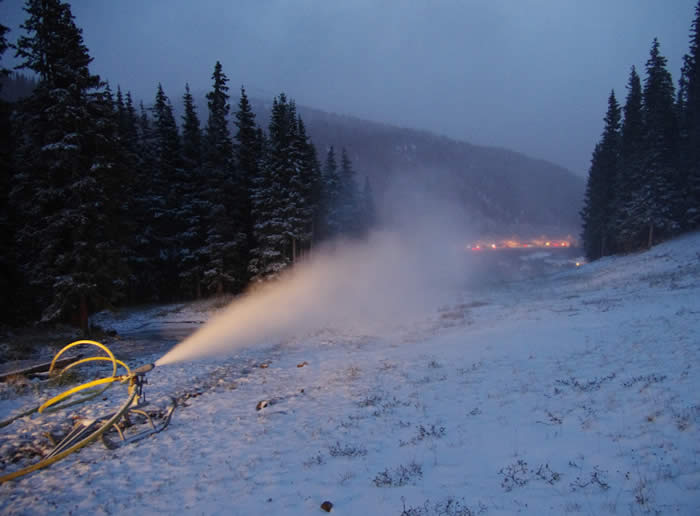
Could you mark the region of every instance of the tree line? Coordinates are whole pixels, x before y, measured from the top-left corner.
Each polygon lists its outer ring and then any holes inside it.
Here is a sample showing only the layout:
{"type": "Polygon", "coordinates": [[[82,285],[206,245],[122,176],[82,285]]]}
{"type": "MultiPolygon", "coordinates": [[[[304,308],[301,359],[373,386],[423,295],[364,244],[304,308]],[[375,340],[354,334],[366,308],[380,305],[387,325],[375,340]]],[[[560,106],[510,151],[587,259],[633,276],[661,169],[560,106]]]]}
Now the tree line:
{"type": "Polygon", "coordinates": [[[659,41],[654,39],[646,66],[644,84],[633,65],[629,76],[625,104],[621,108],[613,90],[609,96],[602,135],[593,152],[581,214],[583,223],[582,239],[586,256],[592,260],[611,254],[629,252],[649,247],[665,239],[700,227],[700,67],[698,51],[700,44],[700,1],[691,25],[689,51],[684,57],[677,91],[667,67],[667,59],[661,54],[659,41]]]}
{"type": "Polygon", "coordinates": [[[4,293],[0,319],[5,323],[70,321],[87,330],[88,313],[107,307],[147,302],[193,299],[209,295],[240,292],[251,283],[272,279],[323,241],[338,237],[362,237],[376,220],[370,181],[359,187],[350,158],[344,148],[338,157],[331,146],[322,164],[293,101],[283,93],[274,98],[268,130],[259,127],[243,86],[235,111],[231,113],[228,79],[220,62],[215,63],[207,99],[206,121],[201,121],[188,85],[182,98],[184,112],[178,124],[172,103],[159,83],[152,107],[137,106],[129,91],[115,90],[88,69],[92,60],[68,4],[58,0],[26,0],[24,33],[13,46],[7,42],[7,28],[0,25],[0,54],[12,47],[21,62],[18,68],[32,71],[38,80],[29,96],[15,103],[2,102],[2,177],[0,205],[0,243],[3,247],[0,286],[4,293]]]}

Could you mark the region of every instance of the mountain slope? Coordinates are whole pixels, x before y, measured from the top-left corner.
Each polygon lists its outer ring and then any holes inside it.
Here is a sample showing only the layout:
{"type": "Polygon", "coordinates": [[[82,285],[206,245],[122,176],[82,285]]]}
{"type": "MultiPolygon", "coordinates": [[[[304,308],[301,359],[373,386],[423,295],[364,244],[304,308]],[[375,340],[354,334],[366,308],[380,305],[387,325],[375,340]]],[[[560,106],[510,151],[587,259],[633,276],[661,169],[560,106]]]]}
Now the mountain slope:
{"type": "MultiPolygon", "coordinates": [[[[584,180],[562,167],[505,149],[478,146],[423,131],[392,126],[329,113],[299,105],[299,110],[322,161],[329,146],[346,147],[361,181],[365,175],[370,177],[379,203],[386,211],[397,205],[396,191],[403,195],[406,189],[426,192],[438,200],[452,201],[463,208],[465,216],[473,219],[473,227],[480,233],[500,233],[578,235],[579,211],[585,185],[584,180]]],[[[260,124],[267,124],[270,104],[259,100],[252,100],[260,124]]]]}
{"type": "MultiPolygon", "coordinates": [[[[112,452],[97,443],[46,469],[0,486],[0,512],[46,514],[71,512],[109,514],[126,512],[204,514],[313,514],[326,499],[333,503],[338,514],[436,515],[479,514],[697,514],[700,486],[700,405],[697,395],[700,377],[692,371],[700,359],[700,328],[697,315],[700,296],[700,234],[695,233],[635,255],[605,259],[564,274],[463,293],[451,304],[432,311],[392,334],[342,333],[328,329],[237,350],[233,356],[156,367],[148,378],[148,398],[157,405],[170,394],[184,400],[164,433],[112,452]]],[[[31,452],[45,445],[44,430],[69,422],[74,411],[93,416],[110,411],[107,403],[99,398],[88,407],[16,421],[0,431],[0,455],[6,472],[31,461],[31,452]],[[16,453],[20,464],[9,462],[16,453]]],[[[0,399],[1,418],[37,401],[31,393],[14,399],[0,399]]],[[[195,306],[163,311],[155,317],[165,324],[175,319],[200,317],[195,306]]],[[[112,347],[119,356],[130,345],[127,337],[112,347]]],[[[1,398],[14,398],[8,386],[1,398]]],[[[158,356],[141,356],[148,363],[158,356]]]]}

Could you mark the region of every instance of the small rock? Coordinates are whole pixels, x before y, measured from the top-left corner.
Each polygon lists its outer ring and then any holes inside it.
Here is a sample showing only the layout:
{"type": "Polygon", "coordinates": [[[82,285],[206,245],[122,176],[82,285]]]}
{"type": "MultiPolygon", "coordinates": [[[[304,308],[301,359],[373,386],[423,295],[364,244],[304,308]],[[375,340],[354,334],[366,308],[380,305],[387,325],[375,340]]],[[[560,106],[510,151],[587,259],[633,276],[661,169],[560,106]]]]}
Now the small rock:
{"type": "Polygon", "coordinates": [[[320,508],[326,512],[331,512],[333,507],[333,504],[329,501],[325,501],[321,504],[320,508]]]}

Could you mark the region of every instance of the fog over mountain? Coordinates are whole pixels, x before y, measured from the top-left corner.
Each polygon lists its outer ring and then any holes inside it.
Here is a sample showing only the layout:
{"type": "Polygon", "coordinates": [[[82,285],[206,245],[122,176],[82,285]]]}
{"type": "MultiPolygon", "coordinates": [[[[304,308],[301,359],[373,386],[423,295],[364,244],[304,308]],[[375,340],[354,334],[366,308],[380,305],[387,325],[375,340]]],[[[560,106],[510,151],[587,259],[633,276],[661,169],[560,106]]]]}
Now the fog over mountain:
{"type": "MultiPolygon", "coordinates": [[[[583,179],[562,167],[546,161],[532,158],[507,149],[474,145],[424,131],[393,126],[325,112],[300,105],[299,110],[322,161],[331,144],[338,151],[345,146],[352,161],[361,187],[365,176],[369,177],[380,209],[385,217],[391,218],[393,211],[404,205],[403,195],[414,195],[417,191],[427,193],[431,199],[441,199],[457,205],[475,233],[504,236],[515,233],[524,236],[542,234],[577,236],[579,231],[579,211],[584,188],[583,179]]],[[[252,99],[259,123],[265,126],[269,117],[270,101],[252,99]]]]}

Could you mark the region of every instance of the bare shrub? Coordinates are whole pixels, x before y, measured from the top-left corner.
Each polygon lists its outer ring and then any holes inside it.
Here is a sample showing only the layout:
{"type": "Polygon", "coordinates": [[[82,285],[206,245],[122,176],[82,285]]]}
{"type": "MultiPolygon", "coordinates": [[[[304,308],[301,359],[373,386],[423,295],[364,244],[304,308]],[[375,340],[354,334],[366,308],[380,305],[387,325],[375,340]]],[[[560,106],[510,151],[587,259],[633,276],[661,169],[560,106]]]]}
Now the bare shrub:
{"type": "Polygon", "coordinates": [[[426,439],[439,439],[445,436],[446,432],[445,427],[436,427],[436,425],[430,425],[430,427],[426,427],[421,424],[417,429],[417,435],[412,438],[408,441],[400,440],[400,446],[416,445],[418,443],[426,439]]]}
{"type": "Polygon", "coordinates": [[[412,461],[406,465],[400,465],[392,470],[386,469],[376,475],[373,481],[376,487],[400,487],[413,482],[418,478],[422,478],[423,474],[422,466],[414,461],[412,461]]]}
{"type": "Polygon", "coordinates": [[[363,447],[349,444],[341,445],[338,441],[333,445],[329,446],[329,454],[333,457],[354,457],[363,456],[367,455],[367,450],[363,447]]]}

